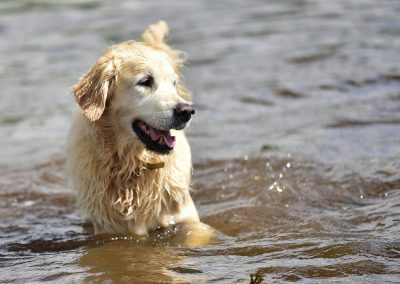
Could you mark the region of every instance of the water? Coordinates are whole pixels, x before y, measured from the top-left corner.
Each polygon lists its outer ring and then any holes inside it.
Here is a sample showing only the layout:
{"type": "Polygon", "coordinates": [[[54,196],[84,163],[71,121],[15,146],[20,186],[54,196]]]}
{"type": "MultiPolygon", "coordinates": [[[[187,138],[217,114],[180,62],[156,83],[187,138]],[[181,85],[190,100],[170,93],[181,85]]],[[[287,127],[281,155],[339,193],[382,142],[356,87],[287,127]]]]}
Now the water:
{"type": "Polygon", "coordinates": [[[115,283],[172,282],[263,283],[287,281],[357,283],[400,282],[400,51],[400,3],[394,0],[326,1],[129,1],[23,1],[0,1],[0,209],[0,282],[115,283]],[[156,232],[147,238],[129,236],[91,235],[92,228],[76,210],[74,196],[65,176],[65,144],[74,105],[69,89],[109,44],[138,37],[145,26],[164,18],[172,28],[170,43],[188,52],[190,63],[185,70],[187,84],[193,91],[197,112],[188,134],[194,157],[194,199],[203,221],[221,232],[220,241],[207,247],[187,248],[179,240],[180,226],[156,232]]]}

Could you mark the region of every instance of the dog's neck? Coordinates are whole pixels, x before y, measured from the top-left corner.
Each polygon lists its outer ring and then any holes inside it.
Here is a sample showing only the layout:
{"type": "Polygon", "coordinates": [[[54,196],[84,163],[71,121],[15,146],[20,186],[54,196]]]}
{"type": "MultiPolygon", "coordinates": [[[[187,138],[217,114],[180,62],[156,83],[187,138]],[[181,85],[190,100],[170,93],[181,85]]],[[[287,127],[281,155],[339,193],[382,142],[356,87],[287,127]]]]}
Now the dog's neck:
{"type": "Polygon", "coordinates": [[[136,168],[136,174],[140,174],[144,170],[152,171],[164,168],[165,164],[165,159],[154,153],[143,149],[138,148],[135,144],[128,143],[122,146],[116,146],[118,142],[115,137],[115,133],[113,132],[113,128],[110,124],[111,119],[108,117],[109,113],[105,113],[99,120],[95,122],[94,128],[92,128],[96,137],[92,139],[96,141],[101,141],[100,145],[109,148],[108,151],[115,154],[115,157],[119,157],[116,164],[120,164],[120,160],[127,160],[121,157],[130,156],[134,159],[130,160],[134,168],[136,168]]]}

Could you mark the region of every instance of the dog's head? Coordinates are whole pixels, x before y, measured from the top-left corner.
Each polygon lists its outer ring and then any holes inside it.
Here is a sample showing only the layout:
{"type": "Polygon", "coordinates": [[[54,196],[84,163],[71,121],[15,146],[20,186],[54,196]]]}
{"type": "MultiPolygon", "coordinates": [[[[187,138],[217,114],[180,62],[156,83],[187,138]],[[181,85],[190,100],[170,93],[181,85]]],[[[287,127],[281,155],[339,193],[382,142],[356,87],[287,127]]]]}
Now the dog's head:
{"type": "Polygon", "coordinates": [[[175,137],[171,135],[171,129],[180,130],[185,128],[195,111],[189,102],[190,94],[183,85],[181,71],[183,60],[180,52],[171,48],[163,41],[168,32],[168,26],[162,21],[149,27],[142,35],[142,42],[129,41],[110,47],[96,62],[90,71],[74,86],[73,90],[76,100],[87,119],[94,122],[105,118],[110,126],[118,131],[117,135],[124,136],[124,139],[136,139],[143,143],[147,149],[163,154],[169,153],[175,147],[175,137]]]}

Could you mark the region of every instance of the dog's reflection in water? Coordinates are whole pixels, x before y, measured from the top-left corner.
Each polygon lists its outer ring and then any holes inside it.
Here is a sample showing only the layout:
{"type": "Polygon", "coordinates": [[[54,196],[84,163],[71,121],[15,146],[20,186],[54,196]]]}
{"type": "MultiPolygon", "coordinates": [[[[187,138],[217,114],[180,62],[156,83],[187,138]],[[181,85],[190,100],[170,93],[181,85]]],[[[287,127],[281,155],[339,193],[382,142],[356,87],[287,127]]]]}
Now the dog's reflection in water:
{"type": "Polygon", "coordinates": [[[200,223],[172,225],[170,228],[161,228],[151,233],[145,237],[141,237],[130,235],[96,235],[93,242],[88,246],[79,261],[79,266],[88,267],[90,275],[86,277],[85,282],[102,283],[188,283],[193,281],[202,282],[206,282],[207,278],[201,271],[188,267],[190,260],[180,252],[188,247],[197,247],[211,244],[217,242],[215,234],[211,228],[204,224],[200,223]],[[209,234],[205,233],[209,230],[209,234]]]}

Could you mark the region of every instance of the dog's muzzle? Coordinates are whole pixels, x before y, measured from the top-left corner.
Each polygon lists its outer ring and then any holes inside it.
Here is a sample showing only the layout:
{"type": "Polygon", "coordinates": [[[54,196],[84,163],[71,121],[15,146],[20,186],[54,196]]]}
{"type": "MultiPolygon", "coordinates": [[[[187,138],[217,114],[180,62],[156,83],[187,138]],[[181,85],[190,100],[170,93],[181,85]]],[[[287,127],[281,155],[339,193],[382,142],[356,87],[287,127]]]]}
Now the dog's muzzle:
{"type": "Polygon", "coordinates": [[[161,129],[154,127],[142,120],[138,119],[132,122],[132,126],[133,130],[141,141],[149,150],[162,154],[166,154],[170,153],[173,149],[176,143],[175,137],[171,135],[170,129],[180,130],[186,127],[192,116],[195,112],[194,108],[188,104],[178,104],[173,110],[173,114],[170,121],[169,126],[165,130],[165,126],[161,129]]]}

